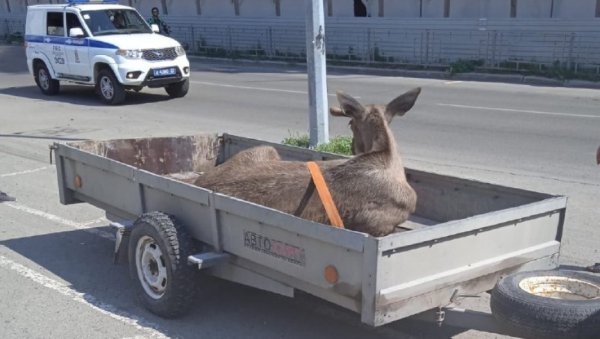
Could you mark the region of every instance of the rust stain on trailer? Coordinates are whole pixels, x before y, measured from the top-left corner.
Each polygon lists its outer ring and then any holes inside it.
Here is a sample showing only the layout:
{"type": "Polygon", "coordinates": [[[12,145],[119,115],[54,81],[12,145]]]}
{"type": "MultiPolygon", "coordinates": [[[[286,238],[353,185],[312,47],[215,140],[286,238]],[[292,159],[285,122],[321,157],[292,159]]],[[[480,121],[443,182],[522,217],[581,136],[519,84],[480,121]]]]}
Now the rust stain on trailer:
{"type": "Polygon", "coordinates": [[[73,146],[85,151],[115,160],[157,174],[163,175],[179,173],[202,172],[209,168],[214,167],[218,153],[219,147],[217,135],[212,134],[203,135],[161,138],[151,138],[129,139],[106,141],[89,141],[74,143],[73,146]]]}

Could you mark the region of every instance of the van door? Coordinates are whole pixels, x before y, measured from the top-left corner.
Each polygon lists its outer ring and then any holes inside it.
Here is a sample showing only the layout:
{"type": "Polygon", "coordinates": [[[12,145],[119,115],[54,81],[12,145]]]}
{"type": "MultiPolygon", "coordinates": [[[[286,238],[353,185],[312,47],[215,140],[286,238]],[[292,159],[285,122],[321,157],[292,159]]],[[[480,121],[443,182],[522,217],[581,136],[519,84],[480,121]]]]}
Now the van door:
{"type": "Polygon", "coordinates": [[[68,67],[69,67],[69,77],[75,80],[84,81],[91,81],[91,75],[89,55],[89,42],[88,35],[77,14],[68,12],[67,11],[66,18],[67,38],[65,42],[65,49],[68,67]],[[71,28],[81,28],[84,32],[84,37],[73,37],[69,36],[71,28]]]}
{"type": "Polygon", "coordinates": [[[68,66],[66,60],[66,54],[64,46],[66,39],[65,35],[64,14],[62,11],[48,11],[46,15],[46,35],[43,40],[45,52],[47,57],[50,61],[49,70],[54,73],[54,77],[63,77],[64,75],[69,73],[68,66]]]}

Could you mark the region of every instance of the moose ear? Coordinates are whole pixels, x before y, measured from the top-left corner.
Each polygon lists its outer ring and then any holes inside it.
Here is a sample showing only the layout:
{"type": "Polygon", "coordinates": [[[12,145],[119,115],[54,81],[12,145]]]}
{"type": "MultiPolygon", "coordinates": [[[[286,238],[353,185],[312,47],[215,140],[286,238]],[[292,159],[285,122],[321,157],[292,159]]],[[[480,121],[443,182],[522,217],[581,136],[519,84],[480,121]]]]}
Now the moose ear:
{"type": "Polygon", "coordinates": [[[337,93],[337,98],[343,112],[345,116],[353,117],[357,117],[357,115],[364,113],[364,107],[355,99],[349,95],[339,91],[337,93]]]}
{"type": "Polygon", "coordinates": [[[389,102],[386,108],[385,114],[388,122],[396,115],[403,115],[412,108],[415,102],[421,91],[421,87],[417,87],[401,95],[389,102]]]}
{"type": "Polygon", "coordinates": [[[330,107],[329,111],[332,116],[346,116],[341,108],[336,106],[331,106],[333,107],[330,107]]]}

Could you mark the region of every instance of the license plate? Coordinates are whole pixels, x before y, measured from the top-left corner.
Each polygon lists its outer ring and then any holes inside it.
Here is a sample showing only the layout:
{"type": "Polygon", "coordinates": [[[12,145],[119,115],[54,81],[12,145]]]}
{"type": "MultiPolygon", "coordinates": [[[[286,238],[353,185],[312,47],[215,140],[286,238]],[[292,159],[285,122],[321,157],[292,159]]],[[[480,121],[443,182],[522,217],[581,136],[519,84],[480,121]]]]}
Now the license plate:
{"type": "Polygon", "coordinates": [[[177,74],[176,73],[176,69],[173,67],[169,67],[171,68],[167,68],[157,69],[153,70],[153,75],[156,77],[168,76],[177,74]]]}

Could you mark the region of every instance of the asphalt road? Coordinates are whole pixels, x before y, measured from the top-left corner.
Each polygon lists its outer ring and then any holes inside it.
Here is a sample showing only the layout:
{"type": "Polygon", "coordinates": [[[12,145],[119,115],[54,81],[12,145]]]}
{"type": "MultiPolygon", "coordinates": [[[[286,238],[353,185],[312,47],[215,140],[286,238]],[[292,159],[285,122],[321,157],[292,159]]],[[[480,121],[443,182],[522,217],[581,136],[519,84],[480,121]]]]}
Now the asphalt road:
{"type": "MultiPolygon", "coordinates": [[[[165,320],[148,313],[135,301],[125,265],[112,265],[113,236],[102,211],[85,204],[62,206],[58,201],[55,167],[49,164],[48,145],[55,141],[182,135],[204,132],[225,132],[278,142],[287,136],[306,133],[308,127],[306,75],[301,67],[193,60],[192,91],[184,99],[170,100],[160,88],[129,94],[125,105],[114,107],[101,105],[90,88],[63,85],[60,96],[43,97],[26,70],[23,47],[0,46],[0,190],[17,199],[0,205],[0,338],[128,338],[149,337],[216,338],[314,338],[493,337],[477,331],[439,330],[410,321],[401,321],[375,330],[360,324],[358,316],[305,295],[293,300],[210,278],[198,283],[202,291],[190,315],[178,320],[165,320]]],[[[417,85],[424,89],[414,108],[404,117],[393,120],[392,127],[407,167],[469,178],[569,197],[561,260],[562,265],[581,266],[600,260],[600,211],[596,198],[600,184],[600,169],[595,163],[595,153],[600,143],[600,92],[596,90],[542,87],[497,83],[451,81],[364,74],[349,70],[330,70],[328,78],[330,104],[334,104],[336,90],[344,90],[365,103],[384,103],[417,85]]],[[[350,135],[345,118],[330,119],[330,135],[350,135]]]]}

